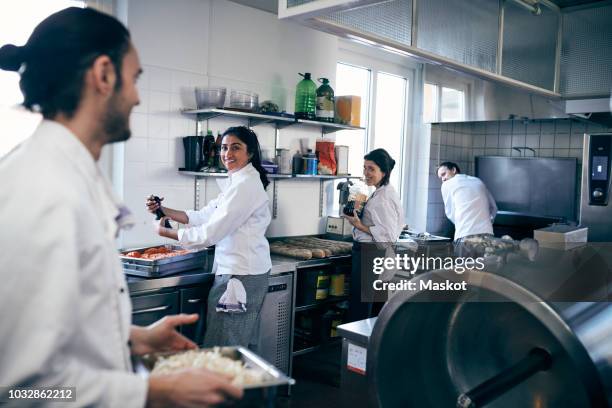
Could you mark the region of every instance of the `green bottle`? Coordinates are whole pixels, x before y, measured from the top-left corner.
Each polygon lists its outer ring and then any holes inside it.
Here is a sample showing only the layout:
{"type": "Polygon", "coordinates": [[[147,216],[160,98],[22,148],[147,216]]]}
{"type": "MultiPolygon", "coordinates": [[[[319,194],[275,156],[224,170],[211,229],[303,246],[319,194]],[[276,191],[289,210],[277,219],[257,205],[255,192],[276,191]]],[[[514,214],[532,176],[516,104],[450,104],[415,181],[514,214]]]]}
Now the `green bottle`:
{"type": "Polygon", "coordinates": [[[295,119],[303,119],[316,120],[316,84],[311,79],[311,73],[300,74],[298,74],[305,78],[299,82],[296,88],[295,105],[295,119]]]}
{"type": "Polygon", "coordinates": [[[319,80],[322,84],[317,90],[316,119],[320,121],[330,122],[334,122],[335,105],[334,92],[332,88],[329,84],[329,80],[326,78],[319,78],[319,80]]]}

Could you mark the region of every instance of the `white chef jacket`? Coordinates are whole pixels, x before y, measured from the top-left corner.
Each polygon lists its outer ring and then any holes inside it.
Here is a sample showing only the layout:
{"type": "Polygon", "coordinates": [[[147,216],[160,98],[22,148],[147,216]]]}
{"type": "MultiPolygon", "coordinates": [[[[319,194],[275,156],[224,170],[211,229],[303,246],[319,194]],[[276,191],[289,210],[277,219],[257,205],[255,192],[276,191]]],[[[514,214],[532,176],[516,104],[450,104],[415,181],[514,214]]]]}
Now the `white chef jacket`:
{"type": "Polygon", "coordinates": [[[395,243],[398,239],[404,224],[403,219],[403,212],[399,196],[395,190],[389,183],[376,189],[370,197],[364,207],[361,219],[362,223],[370,228],[370,235],[353,227],[353,240],[359,242],[370,242],[395,243]]]}
{"type": "MultiPolygon", "coordinates": [[[[147,382],[131,372],[130,352],[128,344],[131,324],[131,305],[127,287],[114,242],[117,230],[116,220],[119,210],[110,194],[109,187],[89,151],[69,130],[59,123],[44,120],[30,138],[0,160],[0,213],[3,217],[0,232],[0,311],[0,341],[1,347],[0,386],[60,387],[76,387],[76,402],[68,403],[72,407],[144,407],[146,398],[147,382]]],[[[37,401],[36,406],[48,405],[37,401]]]]}
{"type": "Polygon", "coordinates": [[[492,221],[497,213],[497,207],[494,199],[480,179],[472,176],[461,174],[456,174],[455,176],[442,183],[441,190],[444,203],[446,216],[455,224],[455,232],[454,239],[457,240],[463,237],[476,234],[493,234],[492,221]]]}
{"type": "Polygon", "coordinates": [[[245,167],[229,175],[226,183],[221,184],[222,191],[216,199],[212,200],[202,209],[198,211],[186,210],[189,222],[185,228],[178,231],[179,243],[186,247],[204,247],[215,245],[215,253],[213,271],[217,274],[248,275],[256,275],[268,272],[271,268],[269,244],[264,235],[271,221],[271,216],[268,196],[262,185],[258,171],[249,162],[245,167]]]}

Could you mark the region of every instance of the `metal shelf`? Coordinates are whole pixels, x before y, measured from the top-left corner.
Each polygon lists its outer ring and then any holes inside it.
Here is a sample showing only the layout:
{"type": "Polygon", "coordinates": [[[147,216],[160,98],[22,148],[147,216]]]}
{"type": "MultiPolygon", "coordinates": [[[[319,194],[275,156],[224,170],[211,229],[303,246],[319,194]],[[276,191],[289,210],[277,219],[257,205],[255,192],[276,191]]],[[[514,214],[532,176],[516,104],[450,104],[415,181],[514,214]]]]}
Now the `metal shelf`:
{"type": "MultiPolygon", "coordinates": [[[[267,174],[267,177],[271,179],[289,179],[300,180],[309,179],[324,180],[347,179],[359,179],[362,178],[357,176],[343,175],[339,175],[335,176],[331,175],[306,175],[300,174],[296,175],[282,174],[267,174]]],[[[198,178],[213,177],[227,177],[229,173],[220,173],[200,172],[181,170],[179,170],[179,173],[188,176],[193,176],[198,178]]]]}
{"type": "Polygon", "coordinates": [[[294,351],[292,352],[293,357],[313,352],[325,347],[335,345],[341,343],[341,338],[334,338],[323,344],[320,344],[302,349],[294,351]]]}
{"type": "Polygon", "coordinates": [[[295,312],[299,312],[303,311],[317,308],[326,305],[337,303],[348,300],[348,296],[336,296],[334,297],[330,297],[329,299],[323,300],[317,303],[301,306],[295,308],[295,312]]]}
{"type": "Polygon", "coordinates": [[[335,123],[326,122],[310,120],[301,119],[297,119],[297,123],[302,124],[309,126],[321,127],[324,134],[336,132],[342,130],[365,130],[365,128],[335,123]]]}
{"type": "Polygon", "coordinates": [[[365,130],[365,128],[335,123],[324,122],[312,120],[297,119],[279,116],[231,110],[232,109],[212,108],[207,109],[192,109],[182,110],[183,114],[191,116],[195,115],[198,120],[206,120],[221,116],[224,116],[247,119],[249,122],[249,126],[255,126],[264,123],[273,123],[280,129],[289,126],[299,124],[321,128],[324,134],[331,133],[342,130],[365,130]]]}

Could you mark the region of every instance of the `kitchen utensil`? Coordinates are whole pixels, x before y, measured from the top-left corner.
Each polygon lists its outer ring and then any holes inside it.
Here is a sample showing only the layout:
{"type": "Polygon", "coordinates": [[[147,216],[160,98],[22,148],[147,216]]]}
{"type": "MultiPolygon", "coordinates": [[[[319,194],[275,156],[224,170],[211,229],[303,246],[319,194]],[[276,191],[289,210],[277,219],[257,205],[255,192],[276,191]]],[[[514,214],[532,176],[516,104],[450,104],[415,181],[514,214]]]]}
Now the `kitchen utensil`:
{"type": "MultiPolygon", "coordinates": [[[[163,217],[165,217],[165,214],[161,208],[161,199],[157,196],[153,195],[149,195],[149,199],[154,200],[160,207],[155,211],[156,219],[156,220],[160,220],[163,217]]],[[[167,228],[172,228],[170,224],[168,219],[166,219],[164,225],[167,228]]]]}
{"type": "MultiPolygon", "coordinates": [[[[237,407],[265,407],[274,406],[275,402],[277,387],[291,385],[295,384],[295,380],[285,375],[275,367],[253,352],[243,347],[223,347],[219,349],[222,356],[241,362],[247,367],[259,371],[263,377],[263,381],[260,383],[241,386],[244,390],[244,397],[240,400],[231,405],[237,407]]],[[[148,377],[156,362],[160,357],[172,355],[172,352],[165,352],[146,355],[136,359],[134,366],[136,373],[144,377],[148,377]]],[[[212,349],[200,349],[203,351],[212,351],[212,349]]]]}
{"type": "Polygon", "coordinates": [[[230,94],[230,107],[232,108],[252,111],[258,109],[258,94],[254,92],[237,90],[232,90],[230,94]]]}
{"type": "Polygon", "coordinates": [[[184,151],[185,159],[185,170],[190,171],[199,171],[204,163],[203,151],[204,137],[202,136],[188,136],[183,138],[184,151]]]}
{"type": "Polygon", "coordinates": [[[226,91],[226,87],[196,87],[195,92],[196,104],[198,109],[202,109],[218,107],[223,107],[225,103],[226,91]]]}
{"type": "MultiPolygon", "coordinates": [[[[207,269],[208,255],[208,250],[192,251],[187,254],[179,255],[155,260],[129,257],[124,255],[129,252],[134,251],[142,252],[153,247],[145,247],[141,248],[122,249],[120,257],[125,274],[151,278],[152,277],[159,277],[194,269],[207,269]]],[[[165,245],[169,249],[182,249],[182,247],[173,245],[165,245]]]]}

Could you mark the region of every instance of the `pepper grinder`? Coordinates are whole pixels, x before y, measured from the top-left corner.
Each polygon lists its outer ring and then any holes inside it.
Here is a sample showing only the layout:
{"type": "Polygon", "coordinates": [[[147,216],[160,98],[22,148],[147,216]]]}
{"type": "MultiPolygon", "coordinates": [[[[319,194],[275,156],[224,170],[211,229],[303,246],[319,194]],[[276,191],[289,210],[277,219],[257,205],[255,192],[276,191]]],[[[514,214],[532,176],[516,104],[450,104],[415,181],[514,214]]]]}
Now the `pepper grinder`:
{"type": "MultiPolygon", "coordinates": [[[[163,217],[165,217],[165,214],[161,208],[161,200],[158,196],[152,195],[148,198],[152,200],[153,200],[158,204],[160,205],[160,209],[159,207],[155,212],[156,218],[156,220],[160,220],[163,217]]],[[[164,227],[171,229],[172,229],[172,227],[168,219],[166,219],[164,225],[164,227]]]]}

